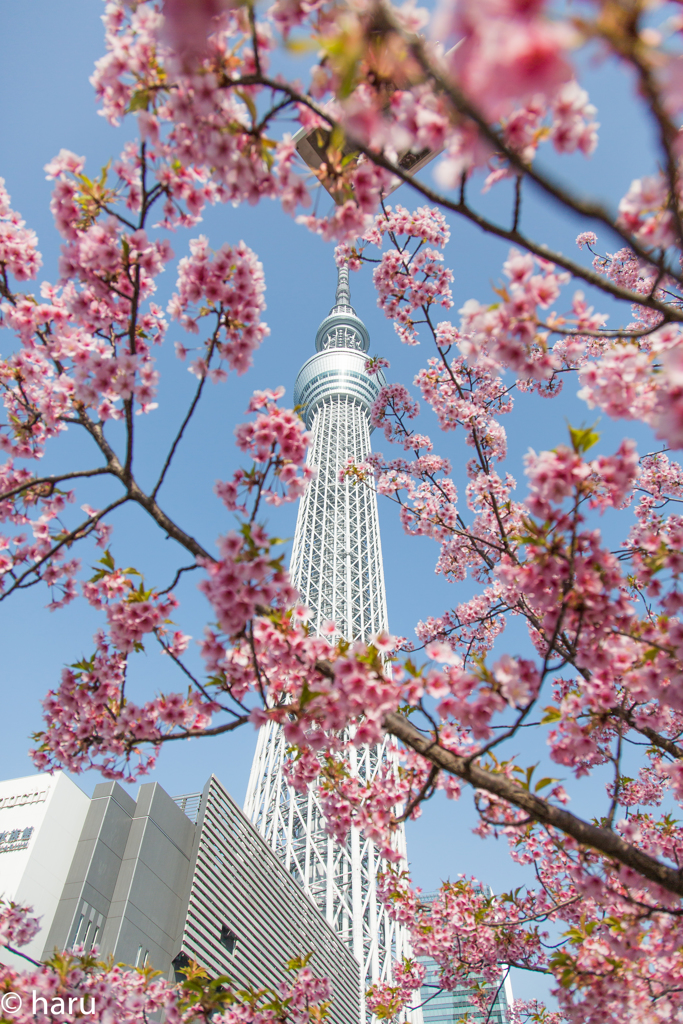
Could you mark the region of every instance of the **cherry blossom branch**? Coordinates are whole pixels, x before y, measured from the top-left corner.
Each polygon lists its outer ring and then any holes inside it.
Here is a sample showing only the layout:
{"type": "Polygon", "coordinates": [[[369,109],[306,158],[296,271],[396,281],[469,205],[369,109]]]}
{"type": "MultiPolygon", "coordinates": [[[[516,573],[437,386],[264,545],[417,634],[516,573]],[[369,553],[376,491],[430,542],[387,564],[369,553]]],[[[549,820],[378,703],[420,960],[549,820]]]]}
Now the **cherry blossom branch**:
{"type": "MultiPolygon", "coordinates": [[[[543,244],[537,243],[517,230],[504,228],[471,209],[461,196],[460,201],[454,202],[405,172],[402,168],[379,153],[371,149],[347,132],[348,144],[376,164],[388,171],[429,201],[462,216],[478,226],[486,233],[506,240],[520,246],[541,259],[549,261],[604,292],[629,303],[645,306],[661,313],[667,322],[683,322],[683,311],[675,310],[668,304],[621,286],[543,244]]],[[[285,83],[262,76],[244,76],[231,84],[238,85],[263,85],[283,92],[290,96],[293,102],[307,106],[334,130],[344,131],[343,125],[312,100],[285,83]]],[[[632,250],[649,264],[660,265],[629,236],[622,236],[607,213],[603,211],[604,222],[625,240],[632,250]]],[[[665,273],[679,281],[683,279],[665,267],[665,273]]],[[[567,200],[569,207],[577,213],[585,212],[578,206],[574,206],[567,200]]],[[[562,201],[559,188],[557,200],[562,201]]],[[[530,173],[524,164],[524,173],[530,173]]]]}
{"type": "Polygon", "coordinates": [[[167,534],[179,543],[195,556],[214,561],[214,557],[200,545],[198,541],[179,527],[160,507],[156,501],[145,493],[133,479],[129,486],[129,497],[143,507],[148,513],[167,534]]]}
{"type": "Polygon", "coordinates": [[[417,794],[410,800],[406,807],[400,815],[396,817],[396,821],[400,822],[408,820],[416,807],[433,795],[434,789],[434,785],[439,773],[439,768],[433,765],[424,783],[417,794]]]}
{"type": "Polygon", "coordinates": [[[626,842],[611,830],[593,825],[533,794],[515,781],[482,768],[469,759],[452,753],[425,736],[408,720],[395,712],[387,715],[384,721],[386,731],[441,769],[527,812],[534,820],[570,836],[578,842],[633,870],[672,893],[683,897],[683,871],[671,867],[626,842]]]}
{"type": "Polygon", "coordinates": [[[161,596],[167,594],[173,590],[184,573],[199,569],[201,566],[196,563],[179,568],[176,573],[171,584],[165,589],[157,592],[161,596]]]}
{"type": "Polygon", "coordinates": [[[632,715],[632,709],[628,711],[621,706],[610,708],[609,715],[622,719],[630,728],[646,737],[652,744],[660,749],[665,751],[678,760],[683,759],[683,748],[679,746],[671,740],[657,732],[649,726],[636,722],[632,715]]]}
{"type": "MultiPolygon", "coordinates": [[[[164,481],[167,472],[186,429],[200,401],[206,381],[206,374],[200,378],[195,394],[184,419],[173,441],[156,484],[151,494],[152,500],[156,499],[157,494],[164,481]]],[[[218,338],[220,327],[220,321],[217,325],[210,343],[207,358],[207,368],[210,363],[218,338]]]]}
{"type": "Polygon", "coordinates": [[[213,557],[192,537],[175,524],[160,507],[154,497],[145,493],[122,464],[111,446],[105,438],[102,425],[91,420],[81,407],[79,421],[92,436],[107,460],[109,471],[123,483],[127,491],[126,500],[130,499],[142,506],[160,527],[171,537],[177,541],[195,556],[214,561],[213,557]]]}
{"type": "Polygon", "coordinates": [[[490,1005],[484,1024],[488,1024],[491,1018],[491,1015],[493,1011],[498,997],[510,973],[510,966],[508,965],[498,986],[493,995],[487,995],[490,1000],[490,1005]]]}
{"type": "MultiPolygon", "coordinates": [[[[498,132],[494,130],[480,111],[451,80],[446,78],[432,63],[428,56],[424,41],[418,36],[405,30],[383,0],[377,0],[376,4],[378,15],[385,23],[387,28],[401,37],[427,77],[433,82],[439,92],[448,96],[456,111],[474,122],[482,135],[518,172],[533,181],[539,188],[566,208],[580,215],[600,222],[615,234],[644,261],[658,267],[666,274],[683,283],[681,274],[643,248],[631,234],[622,230],[613,216],[600,204],[594,201],[584,201],[570,193],[546,173],[537,172],[533,165],[525,163],[518,153],[506,144],[498,132]]],[[[673,134],[672,138],[676,138],[676,131],[672,126],[673,134]]]]}
{"type": "MultiPolygon", "coordinates": [[[[571,328],[565,329],[555,324],[546,323],[540,320],[534,320],[535,325],[542,330],[546,330],[551,334],[555,334],[560,336],[580,339],[586,337],[600,339],[638,338],[647,337],[662,327],[662,321],[642,328],[624,328],[593,330],[589,329],[571,328]]],[[[575,373],[577,368],[569,367],[555,372],[562,373],[575,373]]]]}
{"type": "Polygon", "coordinates": [[[83,539],[92,533],[98,522],[106,515],[129,500],[129,496],[124,496],[111,503],[104,509],[91,516],[83,523],[68,533],[61,537],[59,541],[51,547],[50,551],[35,561],[31,567],[18,576],[14,577],[13,573],[9,573],[15,581],[6,591],[0,593],[0,602],[3,601],[15,591],[27,587],[24,581],[34,574],[36,578],[27,586],[31,586],[40,581],[39,569],[49,561],[65,546],[70,546],[73,541],[83,539]]]}
{"type": "Polygon", "coordinates": [[[27,490],[35,488],[51,487],[50,494],[56,484],[69,480],[110,474],[109,467],[99,467],[91,470],[81,471],[76,471],[65,474],[49,476],[40,478],[34,478],[20,485],[5,492],[0,492],[0,499],[6,500],[27,490]]]}
{"type": "Polygon", "coordinates": [[[607,34],[608,42],[622,58],[626,59],[634,68],[638,77],[640,93],[647,103],[648,112],[652,115],[657,126],[660,146],[663,154],[669,189],[668,204],[679,245],[683,243],[683,226],[679,206],[680,184],[677,158],[674,151],[678,137],[678,129],[667,113],[652,70],[641,58],[642,44],[640,33],[639,17],[643,11],[635,5],[629,9],[625,8],[626,18],[620,21],[626,32],[611,32],[607,34]]]}
{"type": "Polygon", "coordinates": [[[3,943],[3,948],[7,949],[11,953],[23,959],[37,967],[41,968],[45,967],[43,961],[38,961],[34,959],[27,954],[7,943],[3,943]]]}
{"type": "MultiPolygon", "coordinates": [[[[165,641],[161,632],[158,628],[154,628],[153,632],[158,642],[164,651],[208,702],[215,704],[224,712],[243,722],[245,716],[239,716],[237,712],[228,706],[221,703],[211,696],[206,689],[165,641]]],[[[249,713],[243,704],[234,698],[231,698],[246,712],[247,718],[249,713]]],[[[203,731],[196,730],[194,735],[204,735],[203,731]]]]}
{"type": "Polygon", "coordinates": [[[188,729],[180,733],[176,733],[164,734],[153,742],[159,744],[173,741],[222,735],[233,731],[249,722],[250,718],[249,714],[245,714],[228,723],[215,727],[196,729],[188,729]]]}
{"type": "Polygon", "coordinates": [[[254,65],[257,75],[261,75],[261,67],[259,47],[255,14],[255,4],[252,0],[248,0],[246,5],[251,35],[252,46],[254,58],[254,65]]]}

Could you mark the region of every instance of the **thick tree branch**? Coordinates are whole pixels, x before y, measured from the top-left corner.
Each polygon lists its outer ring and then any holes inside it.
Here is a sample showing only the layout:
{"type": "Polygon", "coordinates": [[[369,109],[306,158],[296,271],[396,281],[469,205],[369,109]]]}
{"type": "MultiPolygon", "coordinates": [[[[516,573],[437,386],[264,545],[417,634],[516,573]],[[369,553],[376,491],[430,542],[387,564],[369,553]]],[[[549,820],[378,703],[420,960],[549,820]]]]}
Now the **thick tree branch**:
{"type": "Polygon", "coordinates": [[[593,849],[621,865],[627,867],[672,893],[683,897],[683,872],[660,861],[626,842],[611,830],[594,825],[579,818],[568,811],[544,800],[505,776],[484,769],[467,758],[452,753],[425,736],[407,719],[396,713],[389,713],[383,722],[386,731],[441,769],[525,811],[535,820],[569,836],[582,845],[593,849]]]}

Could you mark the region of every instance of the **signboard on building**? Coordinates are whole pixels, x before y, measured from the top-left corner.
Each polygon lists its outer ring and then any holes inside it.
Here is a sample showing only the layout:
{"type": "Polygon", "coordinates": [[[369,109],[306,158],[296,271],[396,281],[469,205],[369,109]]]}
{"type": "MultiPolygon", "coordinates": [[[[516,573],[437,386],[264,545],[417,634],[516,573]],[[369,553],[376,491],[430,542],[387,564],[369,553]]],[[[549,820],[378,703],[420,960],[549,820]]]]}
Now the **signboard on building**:
{"type": "Polygon", "coordinates": [[[17,828],[7,831],[0,831],[0,854],[12,852],[27,849],[31,838],[34,832],[34,826],[29,826],[23,829],[17,828]]]}

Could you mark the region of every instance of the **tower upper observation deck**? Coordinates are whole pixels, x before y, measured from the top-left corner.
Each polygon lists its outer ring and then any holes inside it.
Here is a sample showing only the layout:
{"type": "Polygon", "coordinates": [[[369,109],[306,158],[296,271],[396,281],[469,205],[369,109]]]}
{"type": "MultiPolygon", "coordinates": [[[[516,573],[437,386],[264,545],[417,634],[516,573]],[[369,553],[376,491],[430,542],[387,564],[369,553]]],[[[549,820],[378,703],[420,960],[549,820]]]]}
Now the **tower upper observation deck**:
{"type": "Polygon", "coordinates": [[[302,366],[294,385],[294,403],[301,408],[301,415],[310,430],[315,411],[324,400],[332,396],[345,396],[358,401],[368,414],[385,381],[381,373],[371,378],[364,369],[370,342],[368,330],[351,305],[348,272],[348,268],[339,268],[335,303],[329,314],[321,323],[316,335],[316,353],[302,366]]]}

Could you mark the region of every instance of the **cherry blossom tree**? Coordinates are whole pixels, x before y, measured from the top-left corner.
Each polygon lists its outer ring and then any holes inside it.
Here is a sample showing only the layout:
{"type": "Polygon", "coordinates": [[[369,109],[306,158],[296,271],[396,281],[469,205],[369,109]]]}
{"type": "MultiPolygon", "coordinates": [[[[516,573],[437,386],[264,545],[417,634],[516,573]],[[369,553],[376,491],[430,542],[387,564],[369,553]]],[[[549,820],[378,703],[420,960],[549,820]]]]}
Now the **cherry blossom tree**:
{"type": "MultiPolygon", "coordinates": [[[[398,865],[382,879],[383,898],[410,931],[414,954],[436,959],[445,989],[478,975],[485,983],[472,998],[484,1020],[510,967],[551,976],[558,1012],[535,1002],[515,1004],[515,1020],[646,1023],[683,1019],[683,832],[675,816],[683,800],[682,519],[683,471],[672,453],[683,445],[683,228],[680,139],[683,92],[680,4],[592,0],[568,9],[539,0],[444,0],[433,18],[410,2],[396,8],[384,0],[277,0],[267,11],[237,0],[113,0],[105,5],[106,50],[91,79],[109,122],[136,121],[139,136],[102,175],[87,176],[85,159],[63,149],[45,169],[54,182],[52,209],[63,243],[59,282],[25,293],[41,266],[37,237],[0,193],[0,287],[4,327],[17,346],[0,364],[3,394],[0,573],[2,602],[24,588],[46,586],[51,610],[79,598],[103,614],[91,657],[67,668],[48,695],[33,758],[40,769],[99,770],[107,778],[132,780],[151,768],[166,743],[279,721],[293,749],[287,775],[295,787],[321,786],[330,832],[342,840],[353,826],[364,830],[395,865],[394,830],[439,788],[454,801],[473,790],[482,834],[506,837],[513,861],[528,866],[532,882],[524,889],[490,898],[468,879],[448,884],[426,905],[398,865]],[[344,469],[344,476],[395,503],[405,531],[434,539],[438,572],[471,587],[471,598],[418,625],[416,642],[383,634],[351,645],[312,635],[273,538],[261,526],[263,508],[297,500],[312,477],[304,425],[275,389],[256,392],[235,438],[248,463],[215,489],[240,527],[215,541],[190,536],[159,493],[205,390],[247,369],[265,335],[263,273],[255,253],[241,241],[213,250],[205,236],[193,237],[178,264],[176,293],[166,311],[154,302],[155,280],[172,259],[168,231],[195,228],[207,203],[256,203],[268,196],[336,246],[337,261],[358,272],[370,263],[380,305],[403,344],[430,344],[432,356],[413,382],[384,387],[371,415],[393,449],[344,469]],[[543,169],[543,148],[589,156],[599,141],[595,110],[580,80],[586,55],[626,66],[653,129],[656,151],[625,196],[588,199],[543,169]],[[628,437],[609,455],[593,456],[594,429],[570,427],[565,445],[528,455],[523,489],[506,470],[504,415],[530,391],[551,399],[572,379],[588,407],[648,429],[653,444],[642,453],[628,437]],[[155,415],[155,345],[164,345],[169,317],[187,331],[196,386],[151,489],[137,475],[137,415],[155,415]],[[454,315],[446,216],[462,217],[511,245],[495,296],[486,285],[454,315]],[[176,544],[177,568],[172,586],[149,583],[114,557],[112,513],[125,504],[140,510],[176,544]],[[532,726],[547,741],[549,758],[566,777],[608,779],[600,817],[572,805],[558,778],[538,777],[519,752],[521,731],[532,726]],[[584,224],[573,258],[540,243],[525,228],[524,198],[532,187],[584,224]],[[197,570],[214,615],[201,644],[205,674],[190,671],[174,587],[182,573],[197,570]],[[126,669],[146,643],[163,650],[183,686],[137,704],[126,693],[126,669]],[[91,467],[41,476],[37,460],[69,430],[81,432],[93,446],[91,467]],[[367,785],[352,776],[345,759],[349,746],[376,742],[394,736],[398,759],[367,785]],[[292,82],[277,70],[279,49],[311,39],[317,58],[307,83],[292,82]],[[478,189],[499,189],[506,181],[513,197],[508,223],[491,220],[477,205],[478,189]],[[320,158],[314,172],[300,165],[289,129],[293,120],[310,134],[320,158]],[[513,616],[528,625],[529,650],[504,652],[503,630],[513,616]],[[458,496],[451,469],[461,437],[469,448],[467,493],[458,496]],[[419,394],[445,435],[436,441],[414,429],[419,394]],[[90,537],[103,551],[94,577],[82,571],[76,549],[90,537]],[[312,185],[322,185],[336,200],[330,216],[310,211],[312,185]],[[109,480],[112,499],[95,509],[87,491],[96,477],[109,480]],[[620,511],[619,547],[603,536],[600,515],[620,511]],[[435,187],[411,171],[435,150],[435,187]]],[[[228,1020],[301,1020],[324,1013],[325,986],[298,964],[291,1009],[264,1010],[265,990],[233,1016],[206,980],[192,975],[184,995],[141,972],[116,973],[78,950],[23,977],[3,969],[0,984],[84,996],[95,988],[124,1021],[163,1007],[168,1019],[219,1012],[228,1020]]],[[[412,998],[425,970],[416,958],[396,966],[394,984],[375,987],[369,1003],[379,1017],[391,1018],[412,998]]],[[[8,908],[0,932],[7,945],[28,924],[16,908],[8,908]]]]}

